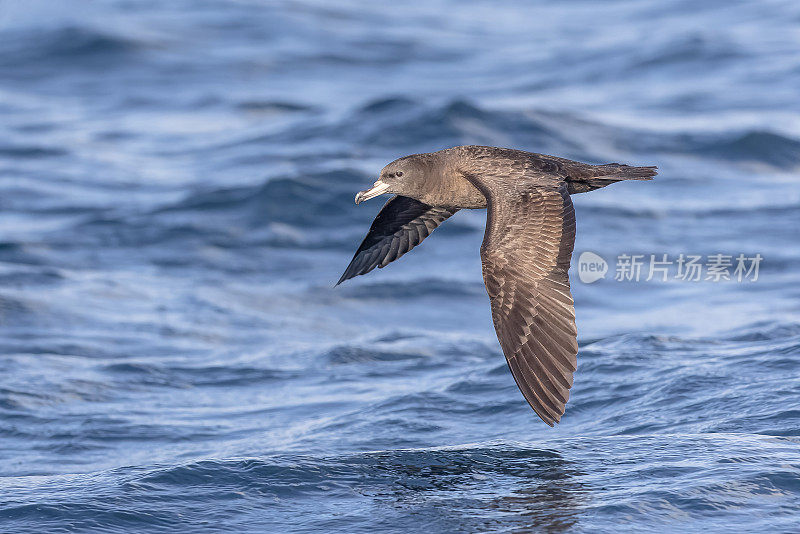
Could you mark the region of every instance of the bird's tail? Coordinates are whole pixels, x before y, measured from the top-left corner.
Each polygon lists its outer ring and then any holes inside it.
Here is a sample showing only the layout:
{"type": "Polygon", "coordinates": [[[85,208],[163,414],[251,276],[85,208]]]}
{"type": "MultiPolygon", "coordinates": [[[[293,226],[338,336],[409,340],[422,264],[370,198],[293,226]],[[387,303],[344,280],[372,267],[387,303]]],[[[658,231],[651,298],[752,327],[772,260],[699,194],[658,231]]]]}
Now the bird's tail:
{"type": "Polygon", "coordinates": [[[588,176],[584,175],[573,179],[567,178],[569,194],[591,191],[624,180],[651,180],[657,173],[657,167],[653,166],[639,167],[635,167],[617,163],[593,166],[593,176],[588,176]]]}

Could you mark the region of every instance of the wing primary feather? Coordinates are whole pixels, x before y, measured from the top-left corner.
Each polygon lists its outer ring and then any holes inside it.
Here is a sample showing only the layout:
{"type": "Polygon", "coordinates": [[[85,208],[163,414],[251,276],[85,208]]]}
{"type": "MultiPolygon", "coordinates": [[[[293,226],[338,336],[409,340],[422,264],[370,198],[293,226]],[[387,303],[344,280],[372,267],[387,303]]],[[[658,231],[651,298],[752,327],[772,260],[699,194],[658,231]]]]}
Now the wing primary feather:
{"type": "Polygon", "coordinates": [[[376,268],[381,268],[394,261],[421,243],[437,227],[445,220],[457,212],[459,208],[448,208],[434,207],[404,196],[395,196],[387,202],[376,217],[364,239],[336,285],[356,276],[365,274],[376,268]]]}

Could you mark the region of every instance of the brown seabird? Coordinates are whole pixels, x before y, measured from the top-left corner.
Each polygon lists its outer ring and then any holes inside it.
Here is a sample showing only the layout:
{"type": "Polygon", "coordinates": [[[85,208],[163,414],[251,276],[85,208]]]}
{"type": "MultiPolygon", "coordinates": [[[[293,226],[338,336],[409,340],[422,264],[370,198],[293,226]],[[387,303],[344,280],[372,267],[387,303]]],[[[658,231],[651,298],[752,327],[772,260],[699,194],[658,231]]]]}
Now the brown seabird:
{"type": "Polygon", "coordinates": [[[485,234],[481,247],[482,269],[496,333],[515,381],[529,404],[544,422],[551,426],[560,421],[565,409],[576,368],[578,348],[574,309],[568,274],[575,236],[575,216],[570,194],[591,191],[622,180],[649,180],[656,174],[656,167],[633,167],[616,163],[592,165],[561,158],[511,149],[480,146],[461,146],[436,152],[406,156],[387,164],[372,187],[355,195],[355,204],[387,193],[395,195],[383,207],[338,283],[387,265],[418,245],[441,223],[460,209],[488,208],[485,234]]]}

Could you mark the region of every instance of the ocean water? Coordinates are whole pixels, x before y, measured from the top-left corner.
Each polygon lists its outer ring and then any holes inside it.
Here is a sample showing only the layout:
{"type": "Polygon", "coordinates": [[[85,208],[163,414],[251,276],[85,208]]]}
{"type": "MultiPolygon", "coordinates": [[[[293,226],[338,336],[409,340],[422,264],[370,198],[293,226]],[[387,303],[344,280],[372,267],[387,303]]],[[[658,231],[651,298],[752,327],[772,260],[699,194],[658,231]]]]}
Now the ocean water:
{"type": "Polygon", "coordinates": [[[78,532],[798,532],[800,510],[800,4],[794,1],[422,2],[155,0],[60,2],[29,0],[0,3],[0,531],[9,533],[78,532]],[[353,193],[368,186],[385,163],[399,156],[461,144],[508,146],[588,161],[660,166],[656,181],[618,184],[574,198],[579,226],[572,281],[581,348],[572,396],[561,425],[549,429],[527,406],[511,377],[494,334],[478,259],[485,215],[460,211],[413,252],[385,268],[333,288],[382,202],[353,205],[353,193]],[[763,259],[744,280],[677,279],[677,264],[648,281],[650,254],[670,258],[721,255],[763,259]],[[605,278],[589,284],[577,278],[578,256],[589,250],[609,264],[605,278]],[[644,257],[640,280],[616,280],[625,255],[644,257]]]}

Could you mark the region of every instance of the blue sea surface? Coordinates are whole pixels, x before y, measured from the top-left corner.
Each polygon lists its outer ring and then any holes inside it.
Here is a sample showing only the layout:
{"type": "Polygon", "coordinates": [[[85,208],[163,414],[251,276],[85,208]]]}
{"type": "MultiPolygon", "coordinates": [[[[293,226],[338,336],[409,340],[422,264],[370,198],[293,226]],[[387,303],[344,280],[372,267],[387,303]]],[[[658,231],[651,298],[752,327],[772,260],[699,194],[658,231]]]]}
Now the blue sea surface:
{"type": "Polygon", "coordinates": [[[800,520],[800,5],[794,0],[565,2],[417,0],[408,2],[205,0],[6,1],[0,4],[0,533],[57,532],[397,532],[798,532],[800,520]],[[656,181],[622,183],[575,197],[578,231],[572,274],[580,345],[575,383],[562,424],[550,429],[532,412],[514,383],[493,330],[478,254],[486,215],[462,210],[401,261],[333,288],[382,203],[352,204],[355,192],[370,185],[383,165],[399,156],[462,144],[506,146],[587,161],[660,166],[656,181]],[[667,281],[647,276],[650,256],[695,256],[761,257],[757,279],[682,281],[673,264],[667,281]],[[609,262],[606,277],[590,284],[577,279],[579,254],[589,250],[609,262]],[[641,280],[616,280],[620,255],[643,255],[641,280]]]}

